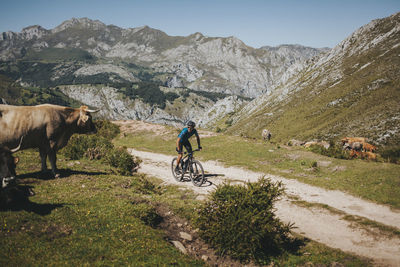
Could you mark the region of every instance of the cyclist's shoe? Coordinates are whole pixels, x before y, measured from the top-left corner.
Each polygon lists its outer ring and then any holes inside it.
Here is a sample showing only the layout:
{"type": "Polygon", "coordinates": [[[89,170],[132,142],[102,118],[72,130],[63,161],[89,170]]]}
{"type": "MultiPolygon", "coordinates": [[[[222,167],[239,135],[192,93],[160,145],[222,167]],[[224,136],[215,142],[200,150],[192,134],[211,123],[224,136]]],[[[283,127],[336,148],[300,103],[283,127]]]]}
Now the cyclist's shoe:
{"type": "Polygon", "coordinates": [[[178,175],[181,174],[181,169],[177,166],[175,169],[175,173],[178,175]]]}

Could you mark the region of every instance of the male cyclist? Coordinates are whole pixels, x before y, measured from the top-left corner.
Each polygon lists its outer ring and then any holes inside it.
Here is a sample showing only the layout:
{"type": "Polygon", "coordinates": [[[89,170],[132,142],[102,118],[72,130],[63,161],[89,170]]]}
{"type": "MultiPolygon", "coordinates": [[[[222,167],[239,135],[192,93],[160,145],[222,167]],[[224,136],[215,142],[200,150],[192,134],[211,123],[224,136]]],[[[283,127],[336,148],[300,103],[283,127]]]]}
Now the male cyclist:
{"type": "Polygon", "coordinates": [[[176,143],[176,151],[178,152],[177,163],[176,171],[180,170],[179,169],[179,164],[181,161],[183,154],[183,146],[185,147],[187,152],[190,153],[192,152],[192,147],[190,141],[189,143],[189,138],[194,135],[196,136],[199,151],[203,148],[200,145],[200,139],[197,131],[195,128],[195,123],[192,121],[188,121],[187,125],[188,127],[183,129],[178,136],[176,143]]]}

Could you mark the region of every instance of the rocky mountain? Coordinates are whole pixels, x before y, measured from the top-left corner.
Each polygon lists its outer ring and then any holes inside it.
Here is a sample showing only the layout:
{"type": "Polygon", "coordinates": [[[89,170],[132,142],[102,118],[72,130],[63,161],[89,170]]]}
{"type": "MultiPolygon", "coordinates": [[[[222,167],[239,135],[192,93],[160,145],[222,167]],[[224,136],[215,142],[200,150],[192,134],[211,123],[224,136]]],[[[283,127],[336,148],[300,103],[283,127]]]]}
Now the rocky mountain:
{"type": "Polygon", "coordinates": [[[267,47],[257,49],[247,46],[235,37],[224,38],[210,37],[197,33],[184,37],[170,36],[163,32],[146,26],[126,29],[86,18],[74,19],[65,22],[53,29],[47,30],[40,26],[31,26],[23,29],[20,33],[6,32],[0,34],[0,73],[17,81],[24,87],[45,87],[58,88],[66,95],[86,104],[101,108],[104,116],[111,118],[142,119],[158,122],[181,122],[192,115],[204,125],[210,125],[210,118],[222,117],[238,110],[243,103],[264,94],[271,94],[276,85],[286,81],[306,65],[307,60],[328,50],[286,45],[275,48],[267,47]],[[144,88],[149,88],[148,82],[159,88],[151,90],[161,96],[161,101],[144,100],[146,93],[144,88]]]}
{"type": "Polygon", "coordinates": [[[285,83],[278,83],[271,90],[271,94],[261,96],[248,103],[240,112],[230,117],[228,123],[233,125],[228,131],[249,136],[259,137],[263,128],[269,128],[276,140],[286,141],[292,138],[303,140],[317,139],[332,140],[345,136],[366,136],[375,144],[390,146],[399,146],[400,140],[400,12],[387,18],[375,20],[357,30],[331,50],[309,60],[309,65],[299,71],[296,75],[289,77],[285,83]]]}
{"type": "Polygon", "coordinates": [[[47,30],[39,26],[31,26],[23,29],[21,33],[5,32],[0,37],[0,59],[4,61],[23,58],[28,50],[41,51],[47,48],[71,48],[85,50],[95,57],[110,60],[120,60],[151,68],[158,72],[169,73],[171,77],[166,78],[168,86],[183,85],[193,90],[208,91],[239,95],[247,97],[256,97],[268,91],[285,73],[292,64],[300,64],[309,58],[318,54],[321,50],[297,46],[282,46],[276,49],[270,48],[255,49],[247,46],[237,38],[213,38],[204,36],[199,32],[186,37],[169,36],[163,32],[146,26],[129,29],[122,29],[113,25],[108,26],[99,21],[83,18],[66,21],[52,30],[47,30]]]}

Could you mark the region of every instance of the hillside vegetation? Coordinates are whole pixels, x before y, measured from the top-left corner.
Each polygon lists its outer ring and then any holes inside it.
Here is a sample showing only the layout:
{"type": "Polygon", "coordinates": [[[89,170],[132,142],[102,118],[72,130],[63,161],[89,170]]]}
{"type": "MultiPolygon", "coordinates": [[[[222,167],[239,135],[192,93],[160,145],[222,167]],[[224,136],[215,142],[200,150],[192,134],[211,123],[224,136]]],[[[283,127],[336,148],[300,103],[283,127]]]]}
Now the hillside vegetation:
{"type": "Polygon", "coordinates": [[[7,104],[14,105],[35,105],[48,103],[53,104],[65,106],[75,107],[79,107],[83,103],[70,98],[59,90],[55,89],[37,87],[33,87],[23,88],[17,83],[11,79],[5,76],[0,74],[0,98],[3,98],[7,104]]]}
{"type": "Polygon", "coordinates": [[[228,132],[259,138],[264,127],[272,132],[274,140],[281,142],[286,142],[292,139],[307,141],[314,139],[325,140],[337,140],[345,136],[361,136],[369,138],[371,142],[379,145],[392,147],[400,144],[400,80],[400,51],[398,30],[400,23],[400,13],[391,17],[373,22],[361,29],[345,40],[330,52],[306,68],[298,75],[292,78],[288,83],[279,86],[273,94],[261,98],[250,103],[246,109],[234,118],[232,127],[228,128],[228,132]]]}

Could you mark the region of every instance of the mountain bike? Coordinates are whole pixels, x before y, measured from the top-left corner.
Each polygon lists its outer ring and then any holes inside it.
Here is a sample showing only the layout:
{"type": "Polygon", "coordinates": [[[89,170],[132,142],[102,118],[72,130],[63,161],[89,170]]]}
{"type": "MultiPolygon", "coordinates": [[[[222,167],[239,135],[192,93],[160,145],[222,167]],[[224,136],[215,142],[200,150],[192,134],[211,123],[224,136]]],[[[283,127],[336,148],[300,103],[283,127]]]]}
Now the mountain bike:
{"type": "Polygon", "coordinates": [[[184,180],[186,174],[187,172],[190,178],[190,179],[194,185],[200,187],[205,181],[204,171],[202,166],[200,162],[194,158],[193,154],[197,151],[201,151],[198,148],[190,153],[185,152],[184,154],[186,154],[181,160],[182,165],[180,163],[178,169],[176,169],[177,165],[177,157],[174,157],[171,163],[171,167],[172,173],[175,179],[180,182],[184,180]]]}

